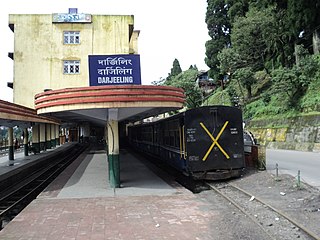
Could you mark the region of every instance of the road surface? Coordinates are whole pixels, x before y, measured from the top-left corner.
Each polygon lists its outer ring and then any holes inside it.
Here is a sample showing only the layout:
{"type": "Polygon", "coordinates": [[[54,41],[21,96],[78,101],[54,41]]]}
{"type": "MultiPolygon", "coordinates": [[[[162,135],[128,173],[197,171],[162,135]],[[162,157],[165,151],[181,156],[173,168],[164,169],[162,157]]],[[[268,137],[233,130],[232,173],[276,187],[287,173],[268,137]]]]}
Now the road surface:
{"type": "Polygon", "coordinates": [[[301,181],[305,182],[312,186],[314,186],[320,189],[320,153],[308,152],[295,151],[289,150],[283,150],[267,149],[266,154],[266,164],[267,170],[273,173],[276,173],[275,168],[276,170],[276,164],[278,164],[279,174],[289,174],[295,177],[298,175],[298,170],[300,170],[301,181]]]}

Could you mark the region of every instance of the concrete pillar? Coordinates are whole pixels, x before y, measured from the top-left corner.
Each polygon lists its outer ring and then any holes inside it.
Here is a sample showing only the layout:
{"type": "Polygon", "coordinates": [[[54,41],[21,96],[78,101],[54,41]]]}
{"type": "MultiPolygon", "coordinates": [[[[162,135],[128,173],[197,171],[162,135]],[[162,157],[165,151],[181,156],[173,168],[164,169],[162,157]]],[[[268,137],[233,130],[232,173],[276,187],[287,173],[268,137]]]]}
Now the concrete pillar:
{"type": "Polygon", "coordinates": [[[83,138],[84,142],[89,142],[90,134],[90,125],[89,123],[85,123],[85,125],[83,127],[83,138]]]}
{"type": "Polygon", "coordinates": [[[69,128],[67,128],[69,127],[65,128],[65,142],[70,142],[69,135],[69,128]]]}
{"type": "Polygon", "coordinates": [[[45,151],[46,149],[46,125],[42,123],[41,122],[40,127],[40,151],[45,151]]]}
{"type": "Polygon", "coordinates": [[[63,145],[64,144],[63,140],[64,142],[64,129],[62,126],[59,131],[59,135],[60,145],[63,145]]]}
{"type": "Polygon", "coordinates": [[[82,127],[78,126],[77,127],[78,137],[77,135],[78,139],[78,143],[81,143],[81,128],[82,127]]]}
{"type": "Polygon", "coordinates": [[[28,132],[28,128],[25,128],[24,131],[24,140],[23,138],[24,144],[24,155],[27,156],[28,156],[29,149],[28,146],[29,148],[28,143],[28,137],[29,139],[28,132]]]}
{"type": "Polygon", "coordinates": [[[119,148],[119,141],[118,120],[117,121],[118,114],[118,110],[116,109],[109,109],[108,114],[108,121],[107,125],[108,129],[108,156],[109,176],[110,186],[114,188],[119,188],[120,186],[120,169],[119,148]]]}
{"type": "Polygon", "coordinates": [[[51,124],[50,123],[51,132],[50,137],[51,135],[51,141],[50,139],[51,143],[51,148],[55,148],[56,146],[56,138],[55,133],[56,135],[55,130],[56,132],[55,127],[57,125],[51,124]]]}
{"type": "Polygon", "coordinates": [[[61,130],[60,135],[61,133],[60,138],[60,145],[61,145],[65,144],[66,140],[66,132],[65,134],[66,130],[65,128],[61,128],[61,130]]]}
{"type": "Polygon", "coordinates": [[[13,133],[13,127],[9,127],[8,130],[8,138],[9,154],[9,160],[14,160],[14,148],[13,133]]]}
{"type": "Polygon", "coordinates": [[[104,130],[105,130],[104,136],[105,142],[105,148],[108,156],[108,126],[105,126],[104,130]]]}
{"type": "Polygon", "coordinates": [[[79,133],[79,142],[82,143],[83,143],[83,127],[81,124],[79,127],[79,131],[78,129],[79,133]]]}
{"type": "Polygon", "coordinates": [[[33,154],[40,153],[40,124],[35,124],[37,125],[32,126],[32,147],[34,152],[35,153],[33,154]]]}
{"type": "Polygon", "coordinates": [[[49,149],[51,148],[51,124],[46,124],[46,142],[45,140],[46,144],[46,148],[49,149]]]}
{"type": "Polygon", "coordinates": [[[58,145],[60,145],[59,130],[59,125],[55,125],[55,131],[56,145],[60,146],[58,145]]]}

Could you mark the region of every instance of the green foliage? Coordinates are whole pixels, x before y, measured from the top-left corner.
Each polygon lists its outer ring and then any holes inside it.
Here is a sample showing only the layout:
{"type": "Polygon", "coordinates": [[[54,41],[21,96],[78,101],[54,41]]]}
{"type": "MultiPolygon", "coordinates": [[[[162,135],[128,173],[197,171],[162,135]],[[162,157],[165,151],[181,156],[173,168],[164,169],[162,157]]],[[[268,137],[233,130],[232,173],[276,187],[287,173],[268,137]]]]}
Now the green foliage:
{"type": "Polygon", "coordinates": [[[8,137],[8,131],[6,127],[0,126],[0,141],[3,139],[7,139],[8,137]]]}
{"type": "Polygon", "coordinates": [[[320,100],[320,94],[319,96],[320,88],[320,84],[318,83],[317,82],[317,86],[309,92],[302,98],[301,103],[301,108],[302,108],[304,112],[311,112],[315,111],[320,112],[320,104],[319,106],[320,100]]]}
{"type": "Polygon", "coordinates": [[[173,66],[171,69],[170,77],[171,76],[173,77],[176,76],[182,72],[182,69],[181,69],[179,61],[176,59],[174,59],[173,66]]]}
{"type": "Polygon", "coordinates": [[[197,77],[198,73],[198,71],[194,69],[190,69],[181,73],[174,77],[168,83],[166,80],[166,85],[168,85],[176,87],[181,88],[185,91],[186,101],[186,107],[189,108],[193,108],[198,107],[201,105],[202,101],[202,94],[200,89],[196,83],[195,85],[195,81],[197,77]]]}
{"type": "Polygon", "coordinates": [[[298,38],[299,34],[304,30],[304,36],[302,40],[307,44],[310,44],[312,40],[312,33],[314,29],[318,27],[320,22],[320,17],[319,13],[320,9],[320,5],[318,0],[308,0],[310,1],[302,0],[287,0],[287,10],[288,16],[287,20],[291,30],[292,34],[298,38]]]}
{"type": "Polygon", "coordinates": [[[218,59],[220,64],[219,66],[220,72],[221,74],[228,73],[231,75],[239,68],[245,66],[244,63],[241,58],[241,55],[236,52],[233,48],[223,48],[219,53],[217,56],[218,59]]]}
{"type": "Polygon", "coordinates": [[[308,56],[308,55],[301,58],[299,65],[292,68],[280,68],[273,71],[271,76],[263,71],[255,73],[254,78],[260,80],[251,84],[253,96],[251,101],[244,104],[241,93],[241,87],[237,82],[234,77],[223,92],[220,88],[216,90],[211,97],[204,102],[207,104],[219,104],[234,105],[234,99],[237,98],[244,113],[244,119],[253,119],[286,117],[290,117],[305,113],[317,111],[320,111],[320,69],[319,71],[320,56],[308,56]],[[303,95],[296,94],[301,92],[304,91],[303,95]]]}
{"type": "Polygon", "coordinates": [[[170,74],[169,72],[168,76],[165,81],[168,82],[169,82],[176,76],[182,72],[182,69],[181,69],[179,61],[176,59],[174,59],[173,63],[173,67],[171,69],[170,74]]]}
{"type": "Polygon", "coordinates": [[[310,83],[315,79],[318,70],[320,66],[318,60],[311,56],[306,56],[301,59],[298,65],[297,65],[292,68],[280,68],[275,70],[272,74],[273,78],[272,77],[273,85],[273,92],[278,93],[285,93],[288,98],[288,107],[292,107],[296,109],[300,108],[298,105],[300,100],[306,92],[310,83]]]}
{"type": "Polygon", "coordinates": [[[229,0],[228,3],[229,3],[229,7],[228,14],[231,22],[234,22],[237,17],[244,17],[246,13],[249,9],[249,1],[247,0],[229,0]]]}
{"type": "Polygon", "coordinates": [[[13,127],[13,134],[14,138],[15,138],[21,139],[22,133],[23,135],[23,130],[21,128],[17,127],[13,127]]]}
{"type": "Polygon", "coordinates": [[[250,99],[252,97],[251,88],[254,83],[256,83],[256,80],[254,76],[254,73],[250,67],[244,67],[246,68],[241,68],[235,71],[233,78],[237,79],[247,90],[248,94],[248,98],[250,99]]]}
{"type": "Polygon", "coordinates": [[[206,99],[203,103],[203,105],[221,105],[232,106],[234,105],[230,97],[228,90],[223,90],[220,88],[218,88],[210,98],[206,99]]]}
{"type": "Polygon", "coordinates": [[[193,69],[198,71],[198,69],[196,65],[190,65],[189,69],[193,69]]]}
{"type": "Polygon", "coordinates": [[[231,25],[228,13],[229,4],[224,0],[208,0],[208,4],[205,22],[206,21],[208,28],[208,33],[212,40],[207,41],[205,47],[206,45],[206,56],[205,61],[210,70],[209,74],[212,78],[216,79],[220,76],[219,66],[219,62],[217,56],[220,50],[226,47],[231,45],[230,38],[230,33],[231,25]]]}
{"type": "Polygon", "coordinates": [[[287,99],[282,96],[279,94],[275,95],[271,95],[269,103],[265,103],[262,98],[258,100],[246,105],[244,113],[244,119],[263,119],[282,118],[286,118],[296,116],[300,113],[299,112],[293,108],[288,108],[286,104],[281,104],[287,102],[287,99]]]}
{"type": "Polygon", "coordinates": [[[238,100],[246,118],[264,118],[284,116],[292,116],[309,112],[320,111],[320,56],[312,56],[312,34],[320,27],[320,1],[316,0],[309,1],[301,0],[208,0],[206,21],[211,39],[206,44],[206,63],[210,68],[210,76],[217,82],[228,75],[228,80],[223,87],[216,90],[211,97],[205,100],[205,104],[235,104],[235,99],[238,100]]]}
{"type": "Polygon", "coordinates": [[[302,97],[301,102],[301,107],[303,112],[311,112],[316,111],[320,112],[320,71],[317,71],[314,81],[311,82],[305,95],[302,97]]]}

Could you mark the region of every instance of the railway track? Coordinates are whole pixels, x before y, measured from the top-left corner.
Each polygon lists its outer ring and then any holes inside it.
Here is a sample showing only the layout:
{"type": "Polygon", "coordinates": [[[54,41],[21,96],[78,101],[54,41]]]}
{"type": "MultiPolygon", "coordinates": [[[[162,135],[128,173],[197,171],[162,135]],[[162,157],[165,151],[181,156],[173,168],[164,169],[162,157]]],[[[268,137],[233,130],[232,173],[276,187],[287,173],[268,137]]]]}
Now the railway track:
{"type": "Polygon", "coordinates": [[[311,239],[320,240],[320,237],[307,228],[302,224],[293,219],[281,211],[272,206],[265,202],[263,200],[236,186],[231,183],[217,184],[207,183],[208,186],[218,194],[222,196],[231,203],[244,214],[252,220],[261,230],[265,232],[269,239],[279,239],[283,240],[288,239],[288,240],[295,239],[311,239]]]}
{"type": "Polygon", "coordinates": [[[71,150],[66,154],[62,156],[57,156],[58,159],[54,161],[46,167],[36,172],[33,172],[32,175],[6,190],[0,193],[0,230],[20,212],[24,208],[44,190],[68,165],[72,162],[85,150],[85,146],[79,146],[81,147],[76,147],[71,150]]]}

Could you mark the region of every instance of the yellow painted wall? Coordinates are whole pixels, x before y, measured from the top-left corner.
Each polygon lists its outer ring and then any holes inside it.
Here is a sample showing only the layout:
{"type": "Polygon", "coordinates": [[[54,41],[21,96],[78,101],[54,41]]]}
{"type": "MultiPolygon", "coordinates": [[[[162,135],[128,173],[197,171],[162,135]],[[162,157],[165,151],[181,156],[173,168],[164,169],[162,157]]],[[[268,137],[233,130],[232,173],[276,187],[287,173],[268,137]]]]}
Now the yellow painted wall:
{"type": "Polygon", "coordinates": [[[14,14],[9,16],[9,23],[14,25],[14,60],[13,99],[14,103],[29,107],[34,108],[34,96],[44,91],[44,89],[50,89],[54,90],[58,89],[89,86],[88,55],[126,54],[133,53],[137,53],[137,34],[131,31],[131,37],[129,29],[134,25],[134,17],[131,15],[92,15],[92,23],[52,23],[52,14],[47,14],[43,15],[39,14],[34,15],[30,14],[14,14]],[[63,60],[80,60],[80,74],[63,74],[63,60]],[[80,31],[80,44],[70,45],[63,44],[63,31],[80,31]]]}

